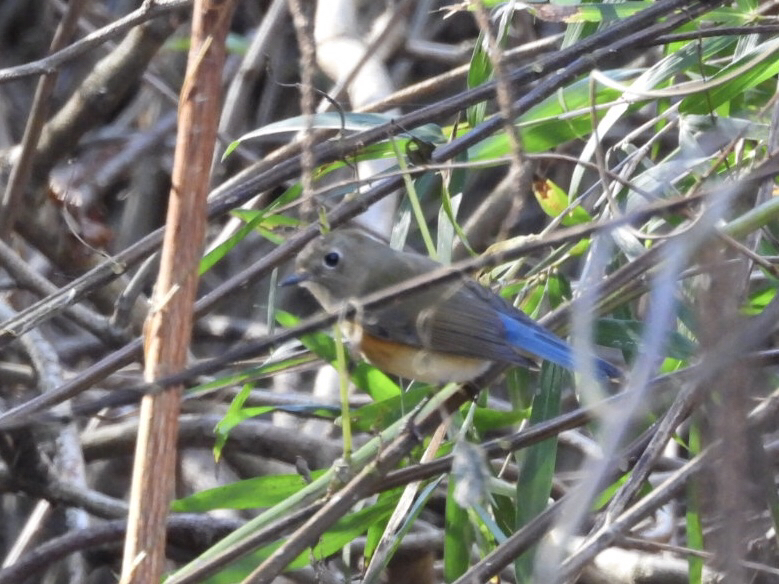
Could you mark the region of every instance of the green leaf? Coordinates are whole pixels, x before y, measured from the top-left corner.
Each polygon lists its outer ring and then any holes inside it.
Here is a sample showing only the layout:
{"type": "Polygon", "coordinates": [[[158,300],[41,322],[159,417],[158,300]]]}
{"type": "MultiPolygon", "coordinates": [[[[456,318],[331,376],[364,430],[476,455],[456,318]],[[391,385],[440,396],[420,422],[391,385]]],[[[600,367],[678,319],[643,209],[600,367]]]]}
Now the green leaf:
{"type": "Polygon", "coordinates": [[[748,302],[743,311],[745,314],[753,316],[761,313],[766,306],[773,300],[776,295],[777,289],[773,286],[754,291],[750,294],[748,302]]]}
{"type": "Polygon", "coordinates": [[[432,393],[436,389],[428,385],[421,385],[398,395],[360,407],[352,413],[352,422],[355,430],[368,432],[387,427],[392,423],[400,419],[432,393]]]}
{"type": "MultiPolygon", "coordinates": [[[[703,502],[707,497],[703,490],[702,479],[698,475],[688,482],[687,487],[686,521],[687,545],[691,548],[702,552],[705,548],[703,520],[700,513],[703,502]]],[[[701,584],[704,564],[704,559],[691,554],[688,559],[689,569],[689,583],[701,584]]],[[[701,430],[696,420],[690,426],[688,446],[692,457],[699,455],[702,449],[702,441],[701,430]]]]}
{"type": "Polygon", "coordinates": [[[446,582],[451,582],[463,575],[470,565],[470,550],[474,535],[468,516],[468,511],[460,506],[455,500],[454,493],[456,486],[456,481],[450,480],[448,485],[445,514],[444,551],[444,578],[446,582]]]}
{"type": "MultiPolygon", "coordinates": [[[[553,437],[532,446],[517,454],[520,475],[517,484],[517,516],[516,529],[520,529],[546,508],[551,489],[555,466],[557,447],[557,438],[553,437]]],[[[530,421],[532,426],[555,417],[560,414],[562,389],[570,375],[562,368],[545,362],[542,366],[538,393],[534,396],[530,421]]],[[[515,569],[518,582],[532,582],[534,554],[530,550],[515,560],[515,569]]]]}
{"type": "MultiPolygon", "coordinates": [[[[205,490],[177,500],[172,503],[171,510],[175,512],[205,512],[218,509],[254,509],[264,507],[270,507],[284,500],[304,487],[307,483],[300,475],[294,474],[256,477],[235,482],[227,485],[205,490]]],[[[316,470],[311,472],[312,478],[317,478],[323,474],[325,470],[316,470]]]]}
{"type": "MultiPolygon", "coordinates": [[[[470,89],[480,86],[491,78],[493,70],[483,33],[480,33],[477,39],[475,47],[473,51],[467,76],[467,87],[470,89]]],[[[467,108],[466,113],[466,118],[470,127],[474,128],[483,122],[485,116],[487,101],[481,101],[467,108]]]]}
{"type": "Polygon", "coordinates": [[[351,373],[351,378],[355,385],[370,395],[376,401],[389,399],[397,396],[401,394],[401,390],[397,384],[388,376],[380,370],[366,362],[362,361],[352,368],[351,373]]]}
{"type": "MultiPolygon", "coordinates": [[[[368,529],[366,537],[366,542],[363,555],[367,563],[373,555],[384,531],[389,519],[389,514],[387,517],[379,521],[373,523],[368,529]]],[[[396,506],[402,492],[402,487],[388,491],[384,491],[379,494],[377,501],[393,501],[393,507],[396,506]]]]}
{"type": "Polygon", "coordinates": [[[220,459],[222,450],[231,430],[247,417],[243,411],[243,406],[251,391],[252,385],[246,384],[232,401],[225,415],[215,429],[216,441],[214,448],[214,452],[216,460],[220,459]]]}
{"type": "Polygon", "coordinates": [[[706,85],[714,84],[719,79],[723,79],[740,71],[735,78],[729,80],[724,83],[705,90],[685,98],[680,107],[680,113],[687,114],[708,114],[723,104],[740,97],[746,92],[766,80],[775,76],[779,73],[779,59],[775,58],[775,54],[779,51],[779,38],[774,40],[762,43],[752,51],[727,66],[720,69],[714,76],[707,79],[706,85]]]}
{"type": "Polygon", "coordinates": [[[533,194],[544,212],[552,218],[556,218],[565,212],[564,218],[561,221],[563,226],[572,226],[584,223],[590,222],[593,218],[585,209],[578,205],[569,210],[571,202],[568,194],[551,180],[548,179],[544,180],[538,180],[533,182],[533,194]]]}
{"type": "MultiPolygon", "coordinates": [[[[366,130],[390,123],[394,120],[395,116],[376,113],[334,112],[325,112],[313,115],[310,119],[305,116],[297,116],[269,124],[246,134],[230,144],[224,153],[223,160],[241,143],[248,140],[280,133],[305,131],[309,128],[318,129],[326,129],[357,132],[366,130]]],[[[401,136],[410,136],[426,142],[441,143],[445,142],[445,137],[440,127],[435,124],[425,124],[409,131],[400,133],[401,136]]]]}
{"type": "MultiPolygon", "coordinates": [[[[375,400],[384,400],[401,394],[401,390],[391,378],[376,368],[365,362],[361,362],[352,368],[351,379],[357,387],[370,395],[375,400]]],[[[335,343],[331,337],[321,332],[304,334],[300,339],[301,343],[312,352],[329,363],[334,364],[336,360],[336,350],[335,343]]],[[[282,311],[277,311],[276,320],[284,327],[291,328],[298,324],[299,319],[292,314],[282,311]]]]}
{"type": "Polygon", "coordinates": [[[593,503],[593,510],[599,511],[604,509],[617,491],[627,480],[629,478],[629,474],[625,474],[602,491],[595,499],[593,503]]]}
{"type": "Polygon", "coordinates": [[[501,411],[482,407],[475,409],[473,420],[473,426],[479,433],[483,433],[493,430],[512,426],[527,419],[530,413],[530,409],[515,409],[508,411],[501,411]]]}
{"type": "MultiPolygon", "coordinates": [[[[643,331],[645,324],[640,321],[622,320],[607,318],[598,319],[596,330],[596,342],[601,345],[619,349],[630,355],[635,355],[640,351],[643,331]]],[[[669,356],[684,360],[691,358],[697,350],[696,344],[688,338],[677,331],[670,333],[666,350],[669,356]]]]}
{"type": "Polygon", "coordinates": [[[249,367],[237,373],[226,375],[194,387],[187,391],[187,395],[192,395],[222,388],[255,381],[269,377],[277,373],[306,364],[311,362],[313,358],[309,355],[296,355],[288,358],[276,361],[272,361],[256,367],[249,367]]]}

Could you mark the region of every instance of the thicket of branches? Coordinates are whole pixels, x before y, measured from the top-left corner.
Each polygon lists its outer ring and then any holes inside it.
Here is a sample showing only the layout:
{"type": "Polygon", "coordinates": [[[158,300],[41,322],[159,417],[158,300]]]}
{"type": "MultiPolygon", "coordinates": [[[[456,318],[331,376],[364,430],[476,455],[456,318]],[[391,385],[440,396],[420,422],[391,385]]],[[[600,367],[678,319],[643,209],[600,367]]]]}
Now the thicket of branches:
{"type": "MultiPolygon", "coordinates": [[[[779,582],[775,362],[779,236],[775,188],[779,165],[777,2],[677,0],[607,4],[329,0],[84,2],[6,0],[0,6],[0,449],[3,502],[0,582],[151,582],[321,582],[779,582]],[[571,342],[578,354],[597,352],[625,372],[608,387],[583,371],[574,375],[544,363],[532,370],[498,366],[467,387],[434,387],[387,376],[342,349],[336,314],[323,314],[305,293],[276,287],[299,250],[320,232],[356,222],[397,248],[413,248],[472,276],[571,342]]],[[[385,300],[414,290],[388,290],[385,300]]],[[[448,275],[432,273],[422,287],[448,275]]]]}

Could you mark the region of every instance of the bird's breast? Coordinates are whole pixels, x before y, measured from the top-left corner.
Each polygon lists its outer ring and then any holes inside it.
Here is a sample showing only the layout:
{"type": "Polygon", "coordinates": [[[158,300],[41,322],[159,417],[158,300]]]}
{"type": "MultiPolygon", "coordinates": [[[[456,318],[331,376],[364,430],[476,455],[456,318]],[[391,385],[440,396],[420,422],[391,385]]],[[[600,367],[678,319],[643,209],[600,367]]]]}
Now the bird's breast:
{"type": "Polygon", "coordinates": [[[353,343],[370,363],[385,372],[397,375],[406,379],[412,379],[429,383],[465,382],[473,379],[486,371],[490,365],[491,361],[429,350],[379,338],[366,332],[356,325],[352,325],[351,337],[353,343]]]}

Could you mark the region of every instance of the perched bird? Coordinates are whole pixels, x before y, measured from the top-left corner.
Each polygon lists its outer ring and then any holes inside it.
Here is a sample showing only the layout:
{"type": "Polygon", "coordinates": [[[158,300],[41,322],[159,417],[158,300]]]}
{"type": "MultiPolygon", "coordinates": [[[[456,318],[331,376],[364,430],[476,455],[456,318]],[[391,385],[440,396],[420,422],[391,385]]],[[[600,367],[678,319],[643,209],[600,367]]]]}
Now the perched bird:
{"type": "MultiPolygon", "coordinates": [[[[309,290],[326,311],[334,312],[349,302],[359,307],[353,319],[345,325],[350,344],[379,369],[402,377],[431,383],[462,382],[471,380],[485,372],[494,361],[528,366],[533,363],[527,355],[540,357],[569,369],[573,367],[572,349],[565,342],[495,294],[464,275],[456,281],[435,284],[373,309],[359,309],[360,298],[441,268],[441,264],[423,255],[395,250],[356,229],[339,229],[324,235],[309,243],[297,257],[294,273],[285,279],[280,285],[298,284],[309,290]]],[[[595,368],[603,377],[620,377],[619,369],[604,360],[596,359],[595,368]]]]}

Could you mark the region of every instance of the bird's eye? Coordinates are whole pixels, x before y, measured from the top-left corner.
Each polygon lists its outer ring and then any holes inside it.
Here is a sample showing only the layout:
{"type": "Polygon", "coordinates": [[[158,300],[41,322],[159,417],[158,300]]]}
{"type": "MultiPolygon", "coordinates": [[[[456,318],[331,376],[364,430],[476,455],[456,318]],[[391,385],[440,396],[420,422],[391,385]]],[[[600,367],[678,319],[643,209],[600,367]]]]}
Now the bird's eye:
{"type": "Polygon", "coordinates": [[[329,268],[335,268],[338,264],[340,260],[340,254],[335,251],[331,251],[324,256],[323,261],[325,266],[329,268]]]}

